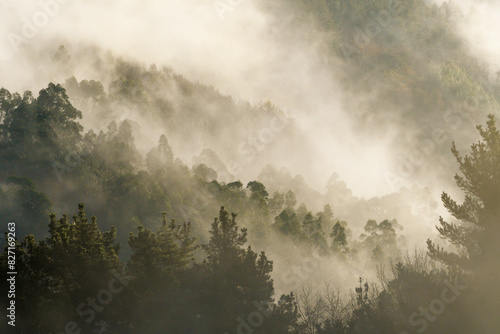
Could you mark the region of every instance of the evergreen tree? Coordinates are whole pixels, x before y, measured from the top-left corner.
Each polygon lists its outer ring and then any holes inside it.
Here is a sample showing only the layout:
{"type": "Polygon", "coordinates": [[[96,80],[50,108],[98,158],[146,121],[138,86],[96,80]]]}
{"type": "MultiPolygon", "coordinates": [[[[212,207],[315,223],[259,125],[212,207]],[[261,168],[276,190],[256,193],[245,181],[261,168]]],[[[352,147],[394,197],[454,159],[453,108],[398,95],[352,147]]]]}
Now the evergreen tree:
{"type": "Polygon", "coordinates": [[[338,252],[343,253],[347,251],[347,239],[345,231],[345,227],[342,225],[340,221],[337,221],[337,222],[334,226],[330,235],[332,239],[332,243],[331,248],[335,251],[333,252],[338,252]]]}
{"type": "Polygon", "coordinates": [[[61,85],[50,83],[48,87],[40,91],[38,97],[34,98],[31,92],[27,91],[22,97],[18,94],[11,94],[3,88],[0,92],[0,106],[2,110],[0,128],[0,159],[2,163],[0,171],[10,175],[14,174],[29,177],[33,179],[40,174],[40,171],[51,171],[54,161],[64,161],[69,154],[79,154],[78,144],[81,139],[81,132],[83,128],[76,120],[82,117],[81,112],[72,106],[65,90],[61,85]]]}
{"type": "Polygon", "coordinates": [[[497,237],[500,236],[500,226],[498,222],[500,215],[500,134],[496,127],[494,116],[490,114],[486,129],[481,126],[477,127],[483,140],[471,145],[471,155],[462,157],[453,143],[452,151],[459,165],[461,175],[457,174],[455,178],[457,185],[465,194],[463,203],[459,204],[446,193],[442,194],[443,205],[459,223],[449,223],[440,218],[440,225],[437,229],[443,239],[447,240],[458,249],[457,253],[448,251],[428,240],[428,246],[429,252],[432,257],[452,266],[457,266],[464,269],[471,269],[471,265],[475,265],[479,263],[483,266],[493,265],[497,261],[500,250],[497,237]]]}
{"type": "Polygon", "coordinates": [[[30,178],[12,176],[7,178],[4,196],[3,199],[0,193],[0,216],[6,220],[18,222],[18,235],[25,235],[32,234],[38,237],[43,237],[46,233],[46,225],[47,217],[52,210],[52,203],[47,195],[37,190],[35,183],[30,178]]]}
{"type": "Polygon", "coordinates": [[[185,271],[194,263],[193,252],[196,248],[195,240],[191,235],[191,227],[190,223],[178,224],[173,219],[168,225],[165,212],[158,232],[152,232],[141,225],[137,228],[137,235],[130,233],[129,242],[132,252],[133,252],[127,266],[128,273],[136,278],[130,286],[129,292],[124,299],[134,302],[135,308],[125,307],[123,314],[133,328],[138,328],[141,332],[158,333],[182,330],[185,321],[190,321],[188,313],[182,307],[184,294],[181,293],[182,283],[181,278],[185,271]]]}
{"type": "MultiPolygon", "coordinates": [[[[37,242],[32,235],[26,237],[16,245],[17,267],[18,275],[16,279],[16,302],[18,302],[19,327],[22,332],[45,333],[50,331],[63,332],[69,321],[83,331],[102,330],[104,322],[109,324],[115,305],[111,304],[114,297],[112,293],[105,291],[106,297],[102,292],[109,287],[111,281],[116,282],[122,274],[122,266],[118,257],[119,245],[114,242],[116,231],[115,227],[103,233],[99,230],[96,218],[92,217],[90,223],[86,217],[83,204],[79,204],[79,210],[71,222],[65,214],[59,221],[54,214],[50,215],[49,234],[43,241],[37,242]]],[[[7,271],[7,253],[5,250],[0,259],[3,276],[7,271]]]]}
{"type": "Polygon", "coordinates": [[[253,312],[262,308],[261,312],[271,312],[269,305],[273,300],[272,296],[274,292],[273,281],[270,276],[273,267],[272,262],[268,260],[264,252],[258,254],[254,252],[250,246],[246,249],[242,248],[247,241],[247,232],[245,228],[240,229],[236,222],[236,214],[230,215],[222,206],[219,213],[219,218],[215,218],[210,231],[210,240],[208,244],[202,246],[207,256],[205,263],[207,274],[207,280],[201,296],[206,308],[203,316],[208,316],[210,324],[210,330],[215,333],[234,332],[239,325],[238,318],[246,317],[253,312]]]}
{"type": "Polygon", "coordinates": [[[461,174],[455,175],[455,180],[458,186],[464,193],[463,203],[459,204],[446,193],[442,193],[442,200],[445,207],[458,222],[454,223],[447,222],[441,217],[438,229],[440,236],[455,247],[455,251],[446,249],[428,240],[428,250],[431,257],[449,266],[454,275],[464,281],[463,276],[456,276],[461,272],[465,272],[471,281],[471,286],[468,290],[470,317],[475,320],[469,330],[487,333],[497,333],[500,329],[500,325],[495,312],[500,308],[500,270],[497,262],[500,257],[500,245],[498,241],[500,237],[500,135],[493,115],[489,115],[486,128],[479,126],[477,128],[482,139],[471,146],[470,154],[464,157],[460,155],[455,145],[452,146],[452,152],[458,163],[461,174]]]}

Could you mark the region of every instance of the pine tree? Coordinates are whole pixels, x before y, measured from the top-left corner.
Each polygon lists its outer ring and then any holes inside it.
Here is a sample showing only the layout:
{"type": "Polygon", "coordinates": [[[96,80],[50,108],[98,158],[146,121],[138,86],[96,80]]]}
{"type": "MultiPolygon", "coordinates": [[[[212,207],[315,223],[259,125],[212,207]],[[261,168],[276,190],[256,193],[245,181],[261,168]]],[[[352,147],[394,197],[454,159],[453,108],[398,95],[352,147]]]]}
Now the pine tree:
{"type": "Polygon", "coordinates": [[[471,146],[470,155],[462,157],[453,143],[452,151],[458,163],[461,174],[455,175],[455,180],[458,186],[465,194],[463,203],[459,204],[446,193],[442,193],[442,200],[445,207],[458,222],[454,223],[447,222],[440,217],[440,224],[437,228],[441,237],[455,247],[456,251],[448,250],[428,240],[428,252],[431,257],[442,262],[450,268],[455,280],[460,279],[461,289],[467,289],[466,293],[462,300],[467,310],[463,324],[468,326],[462,328],[463,333],[500,333],[500,323],[498,319],[498,309],[500,309],[500,268],[499,263],[500,249],[500,133],[496,126],[494,116],[489,114],[486,128],[477,127],[482,139],[471,146]]]}
{"type": "Polygon", "coordinates": [[[188,266],[193,260],[193,252],[196,248],[195,243],[195,238],[191,237],[191,224],[187,223],[180,225],[174,220],[167,224],[166,217],[166,213],[163,213],[163,220],[159,230],[155,234],[141,225],[137,228],[138,232],[136,236],[130,232],[129,243],[133,253],[128,264],[128,270],[132,275],[146,279],[160,280],[166,283],[175,272],[188,266]]]}
{"type": "Polygon", "coordinates": [[[250,246],[245,249],[243,245],[247,242],[247,232],[245,228],[240,229],[236,222],[236,214],[229,214],[222,206],[219,213],[219,218],[215,218],[211,226],[209,243],[202,247],[207,255],[207,259],[204,263],[207,273],[207,279],[202,298],[207,302],[207,308],[204,312],[210,320],[212,330],[216,333],[233,332],[238,325],[238,317],[244,317],[261,308],[269,310],[269,304],[273,301],[272,296],[274,292],[273,283],[270,274],[273,268],[272,261],[268,260],[264,252],[257,254],[250,246]]]}
{"type": "MultiPolygon", "coordinates": [[[[83,204],[79,204],[79,210],[70,221],[66,214],[58,220],[54,214],[50,215],[49,234],[44,240],[37,242],[32,235],[25,237],[16,247],[17,261],[16,266],[19,273],[17,280],[16,301],[18,302],[19,328],[21,332],[61,332],[69,321],[74,321],[83,332],[101,329],[102,322],[108,322],[113,311],[113,305],[99,305],[98,293],[109,286],[110,281],[122,273],[122,265],[118,257],[119,245],[114,242],[116,229],[112,228],[103,234],[99,229],[96,218],[92,217],[90,223],[86,216],[83,204]],[[93,298],[100,312],[87,312],[83,318],[77,311],[83,312],[92,309],[87,303],[89,298],[93,298]]],[[[6,273],[5,267],[7,257],[5,252],[0,258],[2,273],[6,273]]]]}
{"type": "Polygon", "coordinates": [[[191,236],[191,227],[190,223],[178,224],[173,220],[167,224],[166,214],[163,213],[162,224],[157,232],[153,232],[140,225],[137,229],[137,234],[130,233],[129,244],[133,252],[127,266],[128,273],[136,278],[131,284],[125,299],[135,304],[134,308],[124,307],[121,312],[134,328],[139,328],[141,332],[156,333],[162,333],[170,331],[176,332],[176,326],[188,316],[182,308],[182,302],[185,296],[181,290],[183,286],[182,277],[194,262],[193,252],[196,248],[195,238],[191,236]]]}
{"type": "Polygon", "coordinates": [[[428,246],[429,254],[434,258],[448,265],[471,270],[471,264],[477,265],[479,260],[483,265],[492,265],[497,263],[500,250],[498,240],[500,233],[500,134],[496,127],[494,116],[490,114],[486,130],[481,126],[477,127],[483,140],[472,145],[470,156],[461,157],[454,143],[452,147],[452,152],[458,162],[461,174],[454,175],[458,186],[465,194],[463,203],[459,204],[446,193],[442,193],[442,201],[445,207],[452,216],[461,223],[449,223],[440,218],[440,224],[437,228],[441,237],[448,241],[458,249],[457,253],[448,251],[428,240],[428,246]]]}

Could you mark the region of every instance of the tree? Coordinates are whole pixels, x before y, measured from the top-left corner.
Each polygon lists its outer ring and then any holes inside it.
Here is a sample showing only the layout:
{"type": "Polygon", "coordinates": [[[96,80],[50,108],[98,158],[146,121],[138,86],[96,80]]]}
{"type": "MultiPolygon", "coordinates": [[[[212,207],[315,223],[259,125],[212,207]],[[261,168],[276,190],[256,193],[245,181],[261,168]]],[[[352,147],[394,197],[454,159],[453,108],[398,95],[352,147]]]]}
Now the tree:
{"type": "Polygon", "coordinates": [[[268,305],[273,301],[272,296],[274,292],[273,281],[270,276],[273,266],[272,261],[268,260],[264,252],[258,254],[254,252],[250,246],[246,249],[242,248],[247,241],[247,232],[245,228],[240,229],[236,222],[236,214],[229,214],[222,206],[219,213],[219,218],[215,218],[211,226],[209,243],[202,246],[207,256],[204,263],[207,273],[207,279],[202,294],[207,307],[204,312],[210,320],[210,329],[216,333],[232,332],[238,325],[238,317],[245,316],[259,309],[271,311],[268,305]]]}
{"type": "Polygon", "coordinates": [[[52,203],[46,195],[38,190],[34,182],[28,178],[12,176],[7,178],[6,183],[6,191],[5,196],[0,203],[0,216],[18,223],[17,235],[25,235],[32,234],[38,237],[44,236],[46,232],[46,225],[47,217],[52,210],[52,203]]]}
{"type": "Polygon", "coordinates": [[[153,175],[157,171],[166,167],[171,166],[174,162],[174,155],[172,150],[165,135],[161,135],[158,145],[149,152],[147,153],[146,160],[146,164],[149,170],[153,175]]]}
{"type": "MultiPolygon", "coordinates": [[[[109,286],[110,282],[122,273],[122,265],[118,257],[119,245],[114,242],[116,231],[115,227],[103,233],[99,230],[96,218],[92,217],[90,223],[86,217],[83,204],[79,204],[79,212],[74,215],[71,224],[66,214],[58,220],[54,214],[50,215],[49,234],[44,240],[37,242],[31,234],[16,245],[17,262],[16,267],[18,274],[16,280],[16,301],[19,318],[18,324],[22,332],[44,332],[65,330],[66,323],[73,320],[84,333],[102,329],[102,322],[109,322],[112,318],[113,308],[111,304],[113,298],[106,294],[105,308],[98,302],[105,299],[95,296],[102,296],[98,293],[109,286]]],[[[7,251],[0,256],[2,271],[2,279],[6,279],[7,251]]]]}
{"type": "Polygon", "coordinates": [[[54,60],[63,64],[66,65],[69,63],[70,59],[70,55],[64,45],[60,45],[57,51],[54,56],[54,60]]]}
{"type": "Polygon", "coordinates": [[[275,217],[275,222],[273,226],[277,228],[280,232],[286,235],[294,236],[295,237],[299,237],[301,233],[301,226],[297,216],[293,208],[285,208],[279,215],[275,217]]]}
{"type": "Polygon", "coordinates": [[[134,172],[142,165],[143,159],[136,147],[134,141],[134,137],[131,122],[132,121],[126,120],[117,125],[114,121],[108,126],[108,130],[103,139],[105,140],[98,140],[97,151],[101,159],[105,161],[106,165],[116,174],[122,174],[134,172]]]}
{"type": "Polygon", "coordinates": [[[257,181],[252,181],[247,184],[247,188],[250,189],[251,194],[250,197],[251,198],[260,204],[264,205],[265,204],[267,200],[269,195],[264,185],[261,183],[257,181]]]}
{"type": "Polygon", "coordinates": [[[359,279],[359,287],[355,288],[356,298],[356,307],[353,311],[352,317],[350,322],[349,327],[352,328],[354,333],[372,333],[376,331],[374,331],[373,316],[374,315],[370,297],[369,293],[370,289],[368,282],[363,283],[361,276],[359,279]]]}
{"type": "Polygon", "coordinates": [[[0,126],[0,159],[2,163],[1,171],[33,178],[40,174],[40,170],[51,170],[54,161],[65,161],[69,154],[78,154],[78,143],[81,139],[81,132],[83,128],[76,120],[82,117],[81,112],[72,106],[64,88],[58,84],[50,83],[46,89],[40,90],[39,95],[35,100],[31,92],[25,92],[22,98],[17,94],[11,94],[3,88],[0,93],[0,106],[2,110],[2,122],[0,126]]]}
{"type": "Polygon", "coordinates": [[[173,219],[168,225],[166,219],[166,213],[163,213],[162,225],[158,231],[154,233],[140,225],[137,229],[137,236],[130,232],[129,243],[133,253],[128,264],[128,270],[135,276],[145,279],[152,278],[150,279],[164,281],[170,278],[173,273],[184,268],[194,261],[193,256],[193,251],[197,248],[195,245],[195,238],[191,236],[191,223],[185,223],[180,225],[173,219]]]}
{"type": "Polygon", "coordinates": [[[367,234],[361,234],[360,238],[362,242],[362,246],[371,253],[372,258],[378,262],[381,262],[387,260],[391,257],[399,257],[401,252],[400,247],[399,249],[397,234],[395,228],[401,229],[402,228],[399,224],[396,219],[390,221],[386,219],[379,223],[372,219],[370,219],[365,226],[364,229],[367,234]]]}
{"type": "Polygon", "coordinates": [[[315,218],[311,213],[307,213],[305,217],[302,224],[302,230],[305,237],[309,244],[315,247],[317,247],[324,251],[327,249],[327,243],[324,234],[321,218],[315,218]]]}
{"type": "Polygon", "coordinates": [[[500,134],[496,127],[494,116],[489,114],[486,130],[481,125],[477,128],[483,140],[471,145],[471,155],[462,157],[453,142],[452,152],[458,162],[461,175],[455,174],[455,181],[465,195],[463,204],[459,204],[446,193],[442,193],[442,203],[452,216],[462,223],[447,223],[441,216],[440,224],[437,228],[442,238],[448,241],[458,249],[458,254],[448,251],[428,240],[429,254],[434,258],[450,266],[457,266],[464,269],[471,269],[471,265],[481,262],[481,266],[497,263],[500,250],[498,243],[498,237],[500,237],[500,225],[498,221],[500,214],[500,134]]]}
{"type": "Polygon", "coordinates": [[[269,210],[272,216],[274,216],[281,212],[285,204],[285,196],[284,194],[277,191],[273,193],[273,197],[270,199],[268,204],[269,210]]]}
{"type": "Polygon", "coordinates": [[[429,240],[427,241],[429,256],[447,265],[455,275],[464,271],[471,280],[469,309],[478,311],[472,312],[472,317],[476,332],[493,333],[499,332],[500,326],[498,322],[496,312],[500,298],[500,269],[497,262],[500,257],[500,195],[500,134],[493,115],[489,115],[486,128],[476,126],[482,139],[476,143],[472,144],[470,154],[464,157],[460,155],[454,143],[451,150],[459,165],[460,174],[455,174],[455,180],[458,186],[464,193],[464,199],[462,205],[443,192],[442,199],[443,204],[448,211],[458,222],[454,223],[447,222],[440,216],[440,225],[437,229],[441,237],[455,247],[455,251],[446,249],[429,240]]]}
{"type": "Polygon", "coordinates": [[[285,334],[291,334],[300,333],[296,330],[299,328],[298,319],[298,308],[297,304],[296,299],[293,293],[288,294],[290,295],[282,295],[278,301],[277,305],[273,305],[273,314],[271,318],[265,323],[262,333],[285,334]]]}
{"type": "MultiPolygon", "coordinates": [[[[55,215],[50,215],[49,236],[46,240],[49,260],[48,273],[57,283],[56,295],[63,300],[68,298],[70,302],[69,306],[72,313],[90,296],[95,296],[103,287],[107,287],[114,274],[122,272],[122,264],[118,257],[120,245],[114,243],[117,228],[113,227],[108,231],[103,233],[99,230],[96,217],[92,215],[90,223],[86,217],[83,203],[80,203],[78,213],[74,214],[72,224],[65,215],[57,221],[55,215]]],[[[89,314],[85,319],[79,318],[78,322],[84,328],[99,328],[99,320],[105,320],[112,310],[107,308],[107,312],[89,314]]]]}
{"type": "Polygon", "coordinates": [[[331,248],[336,252],[338,252],[343,253],[347,251],[347,239],[345,231],[345,227],[342,225],[340,221],[337,221],[333,228],[331,233],[330,236],[332,239],[332,244],[331,248]]]}
{"type": "Polygon", "coordinates": [[[125,308],[123,314],[133,328],[137,328],[144,332],[153,333],[162,333],[169,330],[175,332],[179,330],[176,326],[189,320],[182,307],[183,294],[178,291],[182,287],[181,273],[187,270],[194,263],[193,252],[196,248],[195,238],[191,237],[191,223],[177,224],[174,219],[167,225],[166,215],[164,212],[162,223],[157,232],[152,232],[141,225],[137,228],[137,235],[130,233],[129,244],[133,253],[127,265],[127,272],[136,278],[130,287],[129,293],[126,298],[135,304],[135,308],[125,308]]]}
{"type": "Polygon", "coordinates": [[[192,168],[194,175],[198,177],[201,180],[205,182],[210,182],[214,180],[217,180],[217,173],[213,169],[202,163],[197,165],[192,168]]]}
{"type": "Polygon", "coordinates": [[[297,203],[296,195],[291,191],[288,191],[285,195],[285,207],[287,208],[291,208],[293,209],[297,203]]]}
{"type": "Polygon", "coordinates": [[[331,230],[336,222],[334,219],[334,215],[332,210],[330,204],[326,204],[323,209],[323,211],[322,211],[317,214],[318,216],[321,220],[325,229],[327,230],[331,230]]]}

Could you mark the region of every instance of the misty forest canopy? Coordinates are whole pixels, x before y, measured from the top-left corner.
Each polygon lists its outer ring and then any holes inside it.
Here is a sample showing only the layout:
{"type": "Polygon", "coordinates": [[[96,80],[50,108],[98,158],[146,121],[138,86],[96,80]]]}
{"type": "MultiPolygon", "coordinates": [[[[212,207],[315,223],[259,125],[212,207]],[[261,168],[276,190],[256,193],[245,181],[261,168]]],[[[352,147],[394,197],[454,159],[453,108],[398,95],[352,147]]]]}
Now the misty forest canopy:
{"type": "MultiPolygon", "coordinates": [[[[284,20],[276,20],[276,27],[284,36],[302,31],[302,39],[319,33],[323,37],[320,49],[326,67],[336,72],[346,97],[342,103],[352,115],[358,131],[387,131],[391,119],[402,119],[399,129],[419,128],[413,140],[427,140],[444,117],[454,130],[434,143],[436,154],[426,157],[428,166],[454,178],[461,195],[442,193],[441,201],[450,218],[438,218],[436,234],[428,230],[427,244],[419,243],[414,251],[411,241],[437,209],[428,190],[415,185],[384,196],[367,199],[355,197],[345,183],[333,176],[322,193],[309,186],[301,175],[293,176],[286,170],[258,163],[279,154],[282,140],[301,148],[305,137],[283,109],[269,101],[257,104],[222,95],[216,88],[188,80],[169,68],[146,67],[99,52],[83,52],[88,63],[96,67],[96,77],[77,78],[79,50],[72,53],[64,46],[51,50],[51,68],[65,79],[48,83],[38,92],[0,90],[0,221],[17,223],[16,329],[20,333],[213,333],[323,334],[374,333],[500,333],[500,288],[500,133],[496,125],[500,93],[498,83],[488,79],[490,69],[472,56],[454,29],[462,14],[451,0],[439,6],[418,0],[400,1],[283,0],[257,3],[269,15],[293,17],[293,28],[284,20]],[[253,131],[272,124],[281,137],[267,141],[253,131]],[[243,183],[243,172],[258,169],[262,172],[256,178],[243,183]],[[371,19],[380,23],[380,31],[370,35],[367,24],[371,19]],[[192,156],[192,167],[179,157],[192,156]],[[473,143],[467,151],[462,142],[473,143]]],[[[0,256],[2,282],[8,281],[7,246],[0,256]]],[[[7,285],[0,285],[0,299],[7,308],[7,285]]],[[[404,135],[398,144],[403,150],[408,141],[404,135]]]]}

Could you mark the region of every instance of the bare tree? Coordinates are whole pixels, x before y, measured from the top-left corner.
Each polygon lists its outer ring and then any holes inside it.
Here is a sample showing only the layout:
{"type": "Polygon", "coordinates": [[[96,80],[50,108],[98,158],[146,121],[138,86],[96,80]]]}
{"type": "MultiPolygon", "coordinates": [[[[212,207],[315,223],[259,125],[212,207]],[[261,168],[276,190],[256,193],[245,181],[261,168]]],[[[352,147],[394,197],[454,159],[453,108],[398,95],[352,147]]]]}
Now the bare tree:
{"type": "Polygon", "coordinates": [[[300,317],[300,321],[302,329],[304,334],[316,334],[318,326],[321,324],[325,311],[325,304],[322,297],[318,291],[314,291],[310,283],[301,287],[297,294],[297,299],[298,309],[300,317]]]}

